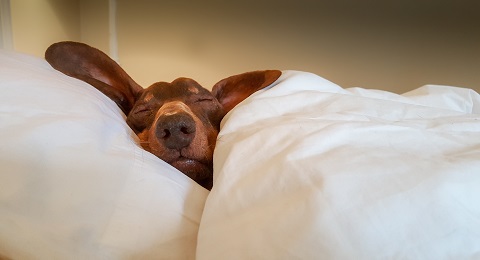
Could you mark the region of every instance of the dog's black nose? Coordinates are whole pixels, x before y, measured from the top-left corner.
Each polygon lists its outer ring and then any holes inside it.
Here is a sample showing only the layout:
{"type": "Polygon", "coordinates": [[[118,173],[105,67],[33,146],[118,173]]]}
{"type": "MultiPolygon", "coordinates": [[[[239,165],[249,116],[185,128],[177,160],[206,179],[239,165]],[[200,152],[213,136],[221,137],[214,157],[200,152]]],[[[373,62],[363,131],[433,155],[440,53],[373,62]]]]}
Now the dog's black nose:
{"type": "Polygon", "coordinates": [[[159,141],[163,142],[166,147],[170,149],[180,149],[188,146],[192,141],[194,137],[196,129],[195,122],[191,116],[186,113],[176,113],[169,115],[163,115],[158,118],[157,123],[156,134],[159,141]]]}

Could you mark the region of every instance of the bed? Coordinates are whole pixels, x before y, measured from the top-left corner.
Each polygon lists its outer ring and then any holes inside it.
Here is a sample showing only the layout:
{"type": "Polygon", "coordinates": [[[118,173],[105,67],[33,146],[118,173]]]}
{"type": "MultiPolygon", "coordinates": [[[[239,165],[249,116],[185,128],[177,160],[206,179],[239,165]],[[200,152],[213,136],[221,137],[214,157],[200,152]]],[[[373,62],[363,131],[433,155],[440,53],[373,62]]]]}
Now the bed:
{"type": "Polygon", "coordinates": [[[214,157],[214,188],[209,192],[164,162],[140,148],[137,138],[125,123],[125,116],[113,102],[88,84],[56,72],[44,60],[19,53],[0,51],[0,258],[13,259],[480,259],[480,95],[469,89],[435,85],[427,85],[402,95],[376,90],[357,88],[345,89],[315,74],[297,71],[284,71],[281,77],[269,87],[256,93],[239,105],[224,118],[214,157]]]}

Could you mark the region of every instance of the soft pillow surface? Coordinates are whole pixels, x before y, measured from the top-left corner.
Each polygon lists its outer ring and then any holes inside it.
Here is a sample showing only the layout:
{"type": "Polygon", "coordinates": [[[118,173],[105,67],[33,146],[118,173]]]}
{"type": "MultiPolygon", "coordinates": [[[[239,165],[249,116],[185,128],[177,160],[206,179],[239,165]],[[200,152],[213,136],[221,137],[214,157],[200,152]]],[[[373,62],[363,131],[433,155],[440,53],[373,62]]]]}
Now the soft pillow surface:
{"type": "Polygon", "coordinates": [[[318,76],[306,72],[284,71],[282,77],[269,89],[256,93],[228,114],[218,139],[214,161],[214,186],[207,200],[199,232],[197,259],[477,259],[480,255],[480,96],[472,90],[451,87],[430,85],[402,95],[382,91],[356,88],[344,89],[318,76]]]}
{"type": "Polygon", "coordinates": [[[66,76],[56,71],[44,60],[16,53],[0,51],[0,254],[13,259],[132,259],[143,258],[166,259],[193,259],[195,255],[198,227],[208,192],[174,168],[139,147],[136,136],[125,123],[125,116],[113,102],[88,84],[66,76]]]}

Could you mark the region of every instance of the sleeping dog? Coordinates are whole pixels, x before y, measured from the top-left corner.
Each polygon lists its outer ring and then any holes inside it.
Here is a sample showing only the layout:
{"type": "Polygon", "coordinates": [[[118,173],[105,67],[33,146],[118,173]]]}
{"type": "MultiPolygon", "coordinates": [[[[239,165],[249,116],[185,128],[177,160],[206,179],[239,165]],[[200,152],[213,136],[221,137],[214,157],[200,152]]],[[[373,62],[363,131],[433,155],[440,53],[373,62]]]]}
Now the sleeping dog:
{"type": "Polygon", "coordinates": [[[236,105],[253,93],[273,83],[282,73],[277,70],[255,71],[229,77],[220,81],[214,85],[211,92],[201,86],[194,80],[187,78],[178,78],[170,83],[164,82],[157,82],[146,88],[140,86],[114,61],[101,51],[85,44],[74,42],[60,42],[52,45],[45,51],[45,59],[50,63],[52,67],[69,76],[85,81],[113,100],[127,116],[126,122],[137,135],[143,148],[170,164],[207,189],[211,189],[213,182],[213,153],[222,118],[236,105]]]}

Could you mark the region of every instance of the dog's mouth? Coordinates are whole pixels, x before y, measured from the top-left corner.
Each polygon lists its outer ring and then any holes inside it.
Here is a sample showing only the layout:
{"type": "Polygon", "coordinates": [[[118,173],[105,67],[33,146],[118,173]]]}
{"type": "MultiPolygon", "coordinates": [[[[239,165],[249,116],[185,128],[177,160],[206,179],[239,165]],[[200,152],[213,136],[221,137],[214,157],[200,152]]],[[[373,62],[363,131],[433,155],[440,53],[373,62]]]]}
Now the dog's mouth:
{"type": "Polygon", "coordinates": [[[166,161],[171,165],[192,179],[198,182],[205,179],[211,178],[212,174],[212,170],[211,163],[207,163],[199,160],[186,157],[180,156],[172,160],[166,161]]]}
{"type": "MultiPolygon", "coordinates": [[[[141,144],[143,148],[169,164],[199,184],[207,189],[211,189],[213,182],[213,166],[212,157],[213,151],[201,149],[194,149],[190,146],[180,149],[168,149],[160,142],[159,142],[154,138],[149,138],[149,132],[147,131],[138,135],[141,141],[141,144]]],[[[203,146],[199,145],[197,146],[201,147],[203,146]]]]}

